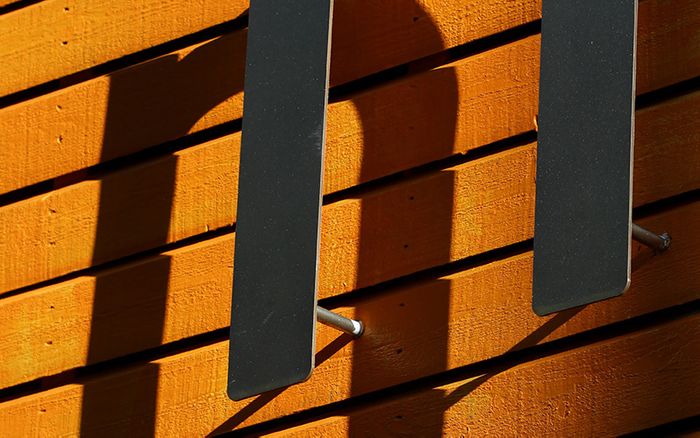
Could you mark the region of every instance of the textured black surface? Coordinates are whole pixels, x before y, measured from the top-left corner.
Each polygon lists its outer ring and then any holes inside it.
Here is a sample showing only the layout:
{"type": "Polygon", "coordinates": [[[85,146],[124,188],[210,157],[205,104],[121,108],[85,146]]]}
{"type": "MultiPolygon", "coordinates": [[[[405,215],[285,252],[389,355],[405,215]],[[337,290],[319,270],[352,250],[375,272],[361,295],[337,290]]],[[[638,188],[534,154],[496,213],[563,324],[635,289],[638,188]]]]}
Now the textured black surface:
{"type": "Polygon", "coordinates": [[[533,287],[533,310],[542,315],[620,295],[628,288],[630,273],[631,171],[634,130],[635,66],[637,0],[543,0],[541,75],[540,88],[533,287]]]}
{"type": "Polygon", "coordinates": [[[228,393],[235,400],[304,381],[314,368],[315,320],[320,210],[328,78],[329,41],[332,13],[332,0],[283,0],[267,1],[253,0],[251,4],[248,35],[244,112],[237,216],[228,393]]]}

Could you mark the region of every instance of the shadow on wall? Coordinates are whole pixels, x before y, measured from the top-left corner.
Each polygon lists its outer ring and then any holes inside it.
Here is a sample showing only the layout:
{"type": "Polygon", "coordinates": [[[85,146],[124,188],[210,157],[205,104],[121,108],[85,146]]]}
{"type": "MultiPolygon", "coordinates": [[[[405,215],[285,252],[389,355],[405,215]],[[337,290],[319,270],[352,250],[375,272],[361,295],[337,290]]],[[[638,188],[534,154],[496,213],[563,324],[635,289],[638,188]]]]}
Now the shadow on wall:
{"type": "MultiPolygon", "coordinates": [[[[181,60],[174,56],[161,57],[112,77],[101,161],[128,154],[149,145],[185,136],[194,124],[219,103],[243,91],[245,32],[236,32],[201,45],[181,60]]],[[[363,201],[357,283],[364,287],[377,283],[379,279],[411,273],[415,261],[428,246],[438,264],[450,262],[455,177],[451,171],[442,171],[431,193],[406,193],[401,206],[386,204],[371,195],[363,201]],[[418,231],[427,227],[439,230],[439,236],[426,243],[418,231]]],[[[360,395],[376,387],[376,382],[400,383],[403,368],[423,366],[431,373],[443,372],[448,366],[449,283],[445,281],[444,292],[426,298],[418,309],[400,308],[380,314],[357,314],[370,327],[366,336],[352,345],[355,361],[352,372],[352,395],[360,395]],[[430,351],[411,351],[410,346],[399,344],[406,338],[398,334],[393,357],[376,362],[379,337],[373,337],[373,326],[379,331],[387,318],[400,318],[410,311],[435,329],[430,351]]],[[[455,70],[449,67],[430,71],[429,89],[413,90],[413,119],[431,121],[427,135],[423,126],[391,125],[377,120],[392,120],[391,113],[376,118],[381,103],[364,93],[352,98],[363,123],[364,147],[361,176],[363,181],[375,178],[396,163],[390,161],[398,156],[420,164],[427,149],[431,156],[450,156],[454,147],[459,97],[455,70]]],[[[168,256],[159,257],[158,268],[119,283],[97,280],[88,356],[89,364],[161,344],[164,327],[170,267],[168,256]],[[129,307],[143,287],[132,288],[129,282],[148,283],[149,297],[147,306],[129,307]],[[128,310],[112,313],[115,308],[128,310]]],[[[114,253],[131,254],[166,243],[170,228],[177,159],[174,155],[158,174],[144,172],[127,185],[115,178],[103,180],[92,264],[103,263],[114,253]]],[[[384,32],[409,21],[420,37],[418,53],[436,53],[445,47],[439,29],[415,0],[391,0],[390,4],[363,0],[364,9],[345,1],[335,2],[334,51],[339,50],[338,35],[342,35],[344,59],[333,58],[331,81],[338,84],[357,74],[367,74],[352,65],[358,59],[385,69],[396,64],[390,43],[383,51],[367,50],[366,35],[355,32],[358,27],[384,32]]],[[[80,429],[83,436],[123,433],[151,437],[156,431],[158,368],[153,364],[141,368],[138,377],[131,373],[116,391],[99,378],[89,381],[84,387],[80,429]],[[131,420],[126,424],[120,420],[127,417],[131,420]]],[[[258,397],[212,432],[231,430],[283,391],[278,391],[258,397]]],[[[434,409],[425,423],[436,425],[427,435],[442,435],[442,410],[434,409]]],[[[318,354],[319,363],[349,342],[342,336],[318,354]]],[[[364,436],[361,420],[350,418],[350,436],[364,436]]],[[[438,393],[445,403],[437,402],[436,407],[454,403],[438,393]]],[[[405,44],[402,34],[393,44],[405,44]]]]}
{"type": "MultiPolygon", "coordinates": [[[[230,97],[242,92],[245,54],[245,32],[236,32],[201,45],[181,59],[174,55],[165,56],[113,75],[111,79],[101,161],[123,156],[166,139],[177,139],[187,134],[198,120],[215,106],[230,97]]],[[[161,256],[155,265],[141,275],[125,278],[119,283],[106,279],[97,278],[87,359],[89,365],[108,358],[146,349],[161,343],[165,320],[170,264],[169,256],[161,256]],[[150,295],[147,300],[134,295],[148,289],[150,295]],[[133,306],[129,303],[144,303],[148,305],[133,306]]],[[[148,169],[129,179],[110,178],[102,181],[97,227],[92,264],[98,264],[110,259],[114,253],[130,254],[165,244],[170,230],[172,200],[174,195],[177,157],[173,156],[156,172],[148,169]]],[[[154,436],[155,430],[158,365],[150,364],[133,380],[122,381],[119,388],[109,388],[99,378],[84,385],[80,429],[82,436],[103,436],[129,432],[130,436],[154,436]],[[126,416],[132,419],[127,425],[118,420],[126,416]]]]}

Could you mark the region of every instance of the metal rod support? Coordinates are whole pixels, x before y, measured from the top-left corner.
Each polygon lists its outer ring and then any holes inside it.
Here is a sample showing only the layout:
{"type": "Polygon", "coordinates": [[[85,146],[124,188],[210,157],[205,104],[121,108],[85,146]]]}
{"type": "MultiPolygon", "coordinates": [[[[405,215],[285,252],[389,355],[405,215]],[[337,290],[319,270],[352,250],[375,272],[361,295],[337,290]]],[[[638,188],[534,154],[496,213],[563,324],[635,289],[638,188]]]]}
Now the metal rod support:
{"type": "Polygon", "coordinates": [[[317,305],[317,320],[324,324],[356,337],[361,336],[364,330],[364,327],[361,321],[356,320],[344,317],[317,305]]]}
{"type": "Polygon", "coordinates": [[[649,247],[658,252],[666,251],[671,245],[671,238],[668,233],[663,233],[660,235],[652,232],[636,224],[632,224],[632,238],[640,243],[649,247]]]}

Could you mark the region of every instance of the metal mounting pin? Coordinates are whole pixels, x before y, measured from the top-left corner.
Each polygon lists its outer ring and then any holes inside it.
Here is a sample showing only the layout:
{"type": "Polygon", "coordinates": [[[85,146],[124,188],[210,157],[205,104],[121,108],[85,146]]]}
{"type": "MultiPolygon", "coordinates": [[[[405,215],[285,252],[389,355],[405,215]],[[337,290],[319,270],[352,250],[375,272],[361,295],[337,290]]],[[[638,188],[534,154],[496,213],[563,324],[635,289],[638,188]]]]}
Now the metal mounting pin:
{"type": "Polygon", "coordinates": [[[317,306],[317,320],[326,325],[356,337],[360,337],[364,331],[364,326],[361,321],[356,320],[345,317],[319,306],[317,306]]]}
{"type": "Polygon", "coordinates": [[[642,244],[651,248],[657,252],[662,252],[670,248],[671,242],[671,238],[669,234],[665,232],[659,235],[648,230],[636,224],[632,224],[632,238],[642,244]]]}

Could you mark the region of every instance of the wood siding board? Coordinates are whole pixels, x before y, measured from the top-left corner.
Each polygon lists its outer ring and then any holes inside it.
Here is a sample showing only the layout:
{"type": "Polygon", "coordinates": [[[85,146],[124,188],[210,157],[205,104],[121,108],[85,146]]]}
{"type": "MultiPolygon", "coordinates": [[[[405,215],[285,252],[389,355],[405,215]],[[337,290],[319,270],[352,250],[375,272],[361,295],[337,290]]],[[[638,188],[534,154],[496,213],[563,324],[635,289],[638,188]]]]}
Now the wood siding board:
{"type": "MultiPolygon", "coordinates": [[[[0,389],[42,378],[41,388],[0,404],[0,430],[7,436],[108,435],[203,436],[257,424],[423,378],[672,307],[685,306],[684,316],[617,337],[477,376],[461,376],[442,386],[398,392],[279,432],[291,436],[456,435],[618,435],[700,415],[700,352],[697,304],[700,297],[700,200],[700,92],[696,88],[637,111],[634,206],[676,198],[639,222],[643,227],[672,234],[673,248],[660,256],[635,243],[631,290],[621,297],[541,319],[531,312],[532,253],[528,251],[437,278],[426,278],[357,294],[338,312],[365,321],[367,334],[355,342],[324,326],[319,327],[317,368],[308,382],[241,402],[226,398],[228,342],[192,338],[227,328],[230,322],[234,232],[204,233],[234,224],[240,133],[220,135],[213,129],[240,119],[246,31],[240,30],[131,66],[0,109],[0,195],[56,177],[70,185],[0,207],[0,389]],[[165,157],[129,156],[167,142],[180,141],[193,132],[208,138],[165,157]],[[85,168],[126,157],[128,164],[76,183],[85,168]],[[113,261],[112,265],[32,290],[31,285],[113,261]],[[129,355],[184,340],[151,362],[129,355]],[[152,256],[134,257],[139,253],[191,238],[195,242],[152,256]],[[106,368],[85,366],[120,358],[106,368]],[[2,297],[18,287],[28,290],[2,297]]],[[[418,175],[408,173],[323,207],[319,298],[332,297],[532,239],[536,146],[533,142],[418,175]]],[[[425,72],[412,71],[330,105],[324,193],[328,194],[534,131],[537,111],[539,40],[538,34],[498,46],[425,72]]],[[[116,3],[43,0],[0,16],[0,98],[203,30],[245,14],[248,1],[123,0],[116,3]]],[[[336,0],[331,83],[336,86],[540,19],[540,0],[336,0]]],[[[646,93],[700,78],[700,4],[695,0],[641,0],[637,93],[646,93]]]]}
{"type": "MultiPolygon", "coordinates": [[[[240,118],[242,114],[242,83],[245,47],[245,30],[188,47],[139,65],[124,69],[0,110],[0,194],[14,190],[123,156],[240,118]]],[[[503,0],[479,1],[465,9],[461,2],[440,3],[422,2],[411,8],[399,8],[401,15],[387,14],[394,3],[404,0],[371,4],[372,14],[359,14],[366,2],[338,2],[331,78],[333,84],[339,84],[416,58],[440,49],[427,45],[451,47],[536,18],[539,14],[539,2],[507,2],[503,0]],[[389,16],[397,22],[390,25],[371,32],[372,25],[389,16]],[[413,24],[412,16],[419,16],[417,23],[433,23],[433,30],[413,24]],[[402,38],[427,41],[420,45],[401,42],[402,38]],[[523,8],[503,10],[502,6],[523,8]]],[[[700,75],[700,14],[695,12],[700,6],[693,0],[662,1],[646,0],[640,5],[640,25],[638,91],[644,93],[700,75]]],[[[476,70],[481,68],[532,69],[538,78],[538,65],[508,66],[494,59],[489,63],[475,60],[468,68],[476,70]]],[[[508,116],[489,124],[518,130],[508,116]]],[[[534,101],[524,95],[512,97],[532,107],[534,101]]],[[[330,125],[328,135],[330,141],[335,137],[330,125]]],[[[531,62],[538,62],[536,53],[531,62]]]]}
{"type": "Polygon", "coordinates": [[[190,3],[174,0],[122,0],[116,3],[104,0],[97,0],[86,3],[75,0],[46,0],[0,17],[0,45],[3,49],[0,55],[1,73],[3,80],[0,86],[0,97],[68,75],[169,41],[236,18],[247,10],[248,3],[244,0],[228,1],[205,0],[198,2],[194,9],[190,3]]]}
{"type": "MultiPolygon", "coordinates": [[[[700,287],[695,266],[700,266],[696,249],[700,239],[700,203],[695,202],[643,220],[642,225],[652,228],[665,227],[676,237],[673,250],[655,258],[646,248],[635,246],[636,266],[631,290],[624,296],[553,317],[539,318],[530,311],[532,253],[522,254],[434,280],[425,281],[359,300],[356,308],[338,309],[341,313],[362,318],[367,324],[368,334],[359,340],[338,342],[336,331],[321,326],[318,341],[319,350],[329,346],[333,354],[321,362],[310,380],[279,393],[237,403],[230,402],[225,395],[228,342],[221,342],[89,379],[83,384],[67,385],[0,404],[0,424],[9,424],[8,432],[15,435],[50,433],[75,433],[82,391],[90,391],[93,402],[108,398],[117,404],[131,402],[130,409],[110,409],[83,423],[84,432],[104,430],[120,434],[138,430],[143,421],[154,421],[156,434],[167,437],[174,434],[199,435],[257,423],[373,391],[571,335],[664,308],[697,300],[700,287]],[[130,398],[135,388],[153,378],[157,374],[156,410],[151,419],[149,401],[130,398]],[[434,311],[446,303],[447,315],[434,311]],[[422,324],[413,323],[420,316],[422,324]]],[[[686,352],[700,353],[694,344],[697,315],[665,328],[655,328],[613,341],[620,351],[606,350],[605,354],[592,353],[600,346],[593,345],[561,356],[558,377],[554,382],[543,373],[543,379],[533,379],[527,372],[522,379],[509,379],[483,395],[490,400],[500,400],[503,391],[513,391],[534,404],[524,418],[514,417],[513,427],[543,414],[536,409],[556,393],[569,397],[587,394],[585,385],[572,388],[568,382],[577,382],[584,376],[600,385],[613,375],[639,397],[625,396],[625,400],[652,403],[657,392],[642,397],[653,381],[656,388],[698,381],[696,376],[679,370],[697,371],[695,356],[686,356],[686,352]],[[634,339],[647,339],[639,344],[649,346],[648,351],[624,347],[634,339]],[[654,366],[644,358],[658,354],[667,359],[654,366]],[[604,360],[626,364],[624,369],[608,368],[604,360]],[[578,364],[590,361],[582,376],[578,364]],[[530,389],[528,381],[542,385],[530,389]],[[673,335],[656,337],[659,331],[673,335]],[[547,392],[547,380],[553,385],[547,392]]],[[[675,405],[663,402],[666,407],[646,421],[644,415],[630,419],[620,427],[649,426],[696,414],[700,404],[694,402],[675,405]]],[[[577,427],[583,423],[570,425],[559,409],[540,417],[550,425],[577,427]]],[[[502,411],[498,410],[478,424],[487,427],[502,411]]],[[[585,412],[596,398],[592,396],[579,410],[585,412]]],[[[466,397],[461,404],[477,403],[481,398],[466,397]]],[[[520,366],[537,370],[541,361],[520,366]]],[[[601,416],[595,427],[603,427],[608,416],[601,416]]],[[[467,418],[474,419],[492,411],[487,409],[467,418]]],[[[437,409],[442,405],[426,403],[425,409],[437,409]]],[[[611,396],[619,391],[601,391],[601,395],[611,396]]],[[[691,384],[688,392],[699,392],[691,384]]],[[[454,415],[466,415],[458,410],[454,415]]]]}

